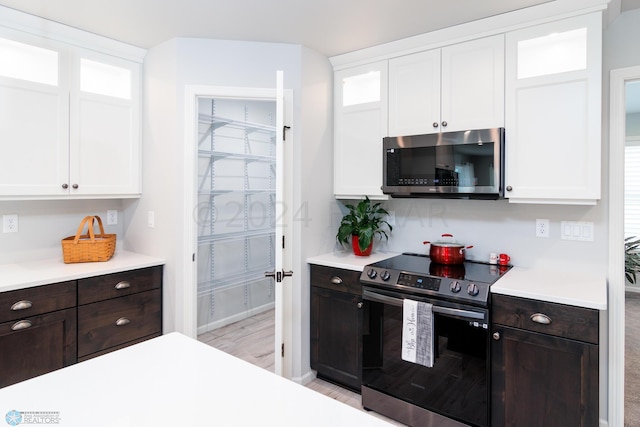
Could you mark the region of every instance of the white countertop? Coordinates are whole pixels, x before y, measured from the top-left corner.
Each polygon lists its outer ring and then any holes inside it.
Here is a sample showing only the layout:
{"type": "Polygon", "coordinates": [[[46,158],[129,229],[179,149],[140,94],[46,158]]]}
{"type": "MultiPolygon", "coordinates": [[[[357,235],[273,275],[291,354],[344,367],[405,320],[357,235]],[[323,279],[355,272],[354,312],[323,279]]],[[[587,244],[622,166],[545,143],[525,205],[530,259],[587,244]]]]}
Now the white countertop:
{"type": "Polygon", "coordinates": [[[521,297],[600,310],[607,310],[607,282],[606,277],[577,271],[571,271],[559,269],[535,268],[524,268],[514,267],[490,287],[491,293],[521,297]]]}
{"type": "Polygon", "coordinates": [[[310,264],[314,264],[357,271],[363,271],[364,266],[395,256],[400,254],[391,252],[379,253],[375,252],[368,256],[355,256],[352,251],[337,251],[308,258],[306,261],[310,264]]]}
{"type": "Polygon", "coordinates": [[[164,264],[164,260],[157,258],[117,249],[115,254],[109,261],[101,262],[64,264],[61,253],[57,258],[35,260],[25,262],[0,265],[0,292],[49,284],[124,271],[164,264]]]}
{"type": "Polygon", "coordinates": [[[172,333],[7,387],[0,389],[0,414],[4,419],[10,411],[19,411],[24,420],[38,411],[52,420],[58,420],[61,427],[100,427],[283,426],[349,426],[390,426],[385,421],[293,382],[178,333],[172,333]]]}
{"type": "MultiPolygon", "coordinates": [[[[601,310],[607,310],[607,279],[602,275],[593,274],[557,268],[552,269],[543,267],[527,268],[514,267],[489,288],[493,293],[521,297],[576,306],[601,310]]],[[[360,257],[346,251],[339,251],[307,258],[308,263],[351,270],[362,271],[366,265],[397,255],[399,253],[374,253],[368,257],[360,257]]]]}

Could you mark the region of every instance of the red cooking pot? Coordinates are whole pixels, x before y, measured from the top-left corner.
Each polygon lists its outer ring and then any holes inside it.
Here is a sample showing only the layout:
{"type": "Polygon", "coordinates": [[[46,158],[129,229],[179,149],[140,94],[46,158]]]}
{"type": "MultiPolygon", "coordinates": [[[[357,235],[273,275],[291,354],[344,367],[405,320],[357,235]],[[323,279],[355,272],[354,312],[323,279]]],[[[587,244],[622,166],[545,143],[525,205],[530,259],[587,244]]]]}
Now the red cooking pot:
{"type": "Polygon", "coordinates": [[[455,265],[464,263],[465,259],[465,251],[473,247],[474,246],[468,246],[455,242],[452,234],[442,234],[442,237],[447,237],[452,239],[449,241],[439,241],[435,242],[425,241],[422,243],[430,245],[429,254],[430,259],[438,264],[455,265]]]}

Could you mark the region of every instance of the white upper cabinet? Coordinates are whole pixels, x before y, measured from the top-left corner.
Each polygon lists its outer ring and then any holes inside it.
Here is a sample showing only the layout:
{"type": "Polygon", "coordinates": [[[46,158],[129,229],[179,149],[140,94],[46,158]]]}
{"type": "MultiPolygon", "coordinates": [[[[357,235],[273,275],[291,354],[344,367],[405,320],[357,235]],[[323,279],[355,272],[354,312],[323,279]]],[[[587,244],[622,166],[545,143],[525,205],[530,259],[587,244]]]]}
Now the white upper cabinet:
{"type": "Polygon", "coordinates": [[[507,33],[506,44],[506,195],[511,202],[573,204],[595,204],[600,197],[601,165],[601,86],[602,18],[599,12],[527,28],[507,33]]]}
{"type": "MultiPolygon", "coordinates": [[[[0,199],[114,198],[139,196],[141,192],[140,177],[140,124],[141,62],[99,52],[38,35],[0,26],[0,146],[3,154],[0,158],[0,199]]],[[[2,9],[0,18],[6,18],[2,9]]]]}
{"type": "Polygon", "coordinates": [[[388,198],[381,192],[382,178],[382,139],[387,135],[387,60],[337,71],[334,75],[334,193],[337,198],[359,199],[366,195],[373,199],[388,198]]]}
{"type": "Polygon", "coordinates": [[[73,79],[75,85],[72,90],[71,114],[70,161],[69,181],[72,185],[71,191],[74,191],[73,184],[78,183],[77,195],[140,195],[140,102],[139,98],[140,84],[140,71],[138,63],[88,52],[84,52],[74,59],[74,70],[79,71],[79,79],[73,79]]]}
{"type": "Polygon", "coordinates": [[[504,34],[483,38],[441,48],[395,58],[389,59],[389,136],[398,136],[450,131],[500,127],[504,127],[504,34]]]}

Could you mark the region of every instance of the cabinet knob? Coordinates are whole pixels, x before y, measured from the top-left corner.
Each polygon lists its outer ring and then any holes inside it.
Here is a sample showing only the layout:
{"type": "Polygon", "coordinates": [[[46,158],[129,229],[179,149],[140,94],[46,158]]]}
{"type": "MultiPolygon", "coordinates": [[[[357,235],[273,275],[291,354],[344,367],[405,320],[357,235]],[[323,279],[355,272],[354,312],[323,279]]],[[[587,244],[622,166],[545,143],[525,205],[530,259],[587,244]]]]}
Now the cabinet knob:
{"type": "Polygon", "coordinates": [[[357,304],[357,308],[360,309],[363,307],[363,302],[358,302],[357,304]]]}
{"type": "Polygon", "coordinates": [[[117,290],[125,289],[131,287],[130,282],[126,281],[122,281],[118,283],[113,287],[117,290]]]}
{"type": "Polygon", "coordinates": [[[512,189],[512,186],[507,186],[506,189],[508,191],[512,191],[513,187],[512,189]]]}
{"type": "Polygon", "coordinates": [[[437,128],[439,126],[438,122],[433,122],[432,126],[435,128],[437,128]]]}
{"type": "Polygon", "coordinates": [[[32,326],[32,322],[27,320],[23,320],[15,323],[11,326],[11,331],[16,331],[26,329],[31,327],[32,326]]]}
{"type": "Polygon", "coordinates": [[[530,320],[534,322],[539,324],[548,325],[552,323],[552,321],[550,317],[542,313],[535,313],[530,316],[530,320]]]}
{"type": "Polygon", "coordinates": [[[69,187],[67,183],[63,183],[61,187],[66,190],[69,187]]]}
{"type": "Polygon", "coordinates": [[[74,189],[78,189],[79,185],[78,187],[78,184],[73,184],[72,187],[74,189]]]}
{"type": "Polygon", "coordinates": [[[20,300],[22,301],[15,302],[11,307],[11,311],[16,311],[28,309],[32,307],[32,302],[27,300],[20,300]]]}
{"type": "Polygon", "coordinates": [[[343,281],[340,277],[336,276],[332,276],[330,280],[331,283],[337,285],[339,285],[343,283],[343,281]]]}
{"type": "Polygon", "coordinates": [[[495,332],[492,334],[492,338],[497,341],[500,340],[501,336],[499,332],[495,332]]]}
{"type": "Polygon", "coordinates": [[[124,326],[130,323],[130,321],[129,319],[125,317],[120,317],[122,318],[117,319],[115,323],[117,327],[118,326],[124,326]]]}
{"type": "Polygon", "coordinates": [[[442,121],[442,126],[445,127],[448,125],[447,121],[442,121]]]}

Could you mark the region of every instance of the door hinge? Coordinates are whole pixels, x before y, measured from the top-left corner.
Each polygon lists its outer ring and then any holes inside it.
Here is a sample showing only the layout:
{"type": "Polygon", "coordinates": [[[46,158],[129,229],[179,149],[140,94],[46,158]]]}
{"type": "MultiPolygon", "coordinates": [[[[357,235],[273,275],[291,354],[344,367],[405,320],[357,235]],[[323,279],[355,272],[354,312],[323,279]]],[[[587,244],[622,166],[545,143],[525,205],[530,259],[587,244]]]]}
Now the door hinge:
{"type": "Polygon", "coordinates": [[[289,126],[284,125],[283,128],[283,141],[286,141],[286,132],[289,128],[290,129],[292,128],[289,126]]]}
{"type": "Polygon", "coordinates": [[[281,348],[281,357],[283,357],[284,359],[285,353],[284,347],[285,349],[284,343],[282,343],[281,348]]]}
{"type": "Polygon", "coordinates": [[[284,250],[285,246],[285,237],[283,234],[282,239],[282,247],[284,250]]]}
{"type": "Polygon", "coordinates": [[[192,256],[192,262],[195,262],[195,253],[193,253],[192,256]]]}

